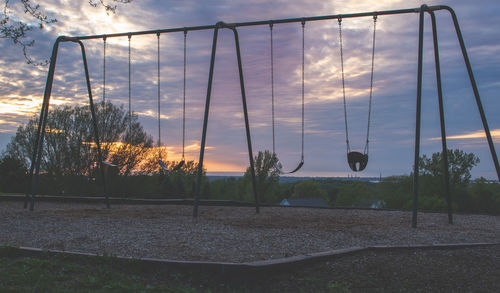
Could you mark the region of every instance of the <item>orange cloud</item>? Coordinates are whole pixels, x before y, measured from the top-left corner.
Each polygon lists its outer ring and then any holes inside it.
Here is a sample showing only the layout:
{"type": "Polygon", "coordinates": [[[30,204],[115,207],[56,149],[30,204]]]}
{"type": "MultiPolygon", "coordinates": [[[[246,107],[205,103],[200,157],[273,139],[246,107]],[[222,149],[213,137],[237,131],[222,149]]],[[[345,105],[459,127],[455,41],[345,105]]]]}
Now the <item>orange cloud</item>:
{"type": "MultiPolygon", "coordinates": [[[[476,139],[485,138],[486,136],[484,130],[480,130],[476,131],[463,134],[448,136],[447,135],[447,139],[476,139]]],[[[495,130],[490,130],[491,135],[493,139],[495,139],[500,140],[500,129],[493,129],[495,130]]],[[[433,137],[435,138],[431,138],[428,140],[441,140],[441,137],[433,137]]]]}

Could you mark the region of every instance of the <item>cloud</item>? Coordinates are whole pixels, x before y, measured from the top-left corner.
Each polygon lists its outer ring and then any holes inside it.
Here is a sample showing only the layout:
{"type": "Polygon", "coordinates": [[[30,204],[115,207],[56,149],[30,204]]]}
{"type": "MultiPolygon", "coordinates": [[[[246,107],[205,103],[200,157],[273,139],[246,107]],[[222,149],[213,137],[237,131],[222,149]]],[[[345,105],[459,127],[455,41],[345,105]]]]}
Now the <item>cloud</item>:
{"type": "MultiPolygon", "coordinates": [[[[476,130],[478,131],[463,133],[465,134],[453,135],[448,135],[447,134],[446,139],[451,140],[469,140],[467,141],[478,139],[482,139],[486,138],[486,135],[484,130],[476,130]]],[[[495,142],[500,142],[500,129],[492,129],[494,130],[490,130],[490,133],[495,142]]],[[[432,137],[434,138],[430,138],[428,139],[432,141],[435,140],[441,140],[441,137],[432,137]]]]}
{"type": "MultiPolygon", "coordinates": [[[[45,11],[60,22],[32,34],[38,43],[30,54],[41,60],[49,58],[53,41],[60,34],[80,35],[124,32],[212,24],[218,21],[235,22],[419,7],[422,1],[387,0],[381,1],[193,1],[136,1],[119,7],[116,14],[107,16],[103,9],[93,8],[85,2],[53,0],[44,2],[45,11]]],[[[415,126],[416,66],[418,34],[418,13],[398,16],[380,16],[377,21],[374,82],[370,138],[371,144],[370,163],[365,174],[393,173],[410,168],[415,126]]],[[[345,160],[345,131],[338,28],[337,20],[306,22],[305,31],[305,129],[306,163],[303,169],[304,174],[316,172],[349,172],[345,160]]],[[[248,164],[240,90],[233,35],[229,30],[220,30],[218,43],[207,140],[211,147],[207,153],[211,168],[244,170],[248,164]]],[[[274,25],[276,138],[280,159],[287,164],[293,165],[301,149],[301,23],[274,25]]],[[[500,47],[497,42],[499,19],[494,17],[500,10],[491,0],[478,5],[469,1],[436,1],[427,4],[448,4],[456,9],[492,129],[500,129],[500,121],[495,111],[498,107],[496,96],[499,90],[500,47]],[[489,5],[487,11],[475,7],[489,5]]],[[[270,48],[269,26],[239,28],[245,84],[254,152],[272,148],[270,48]]],[[[366,137],[373,26],[372,17],[355,19],[344,19],[342,23],[344,47],[346,98],[349,137],[353,148],[363,148],[366,137]]],[[[16,126],[38,113],[46,77],[46,69],[25,65],[20,52],[3,40],[0,47],[4,55],[1,61],[0,132],[14,133],[16,126]]],[[[438,20],[447,124],[450,133],[475,134],[478,121],[472,95],[453,27],[447,13],[438,12],[438,20]]],[[[182,136],[183,52],[183,32],[162,34],[160,39],[161,79],[161,117],[162,139],[170,148],[172,154],[179,154],[182,136]]],[[[213,30],[188,32],[187,39],[186,120],[186,142],[190,145],[189,156],[197,159],[204,113],[213,30]]],[[[157,35],[133,37],[131,41],[131,107],[150,134],[157,137],[157,35]]],[[[75,44],[64,43],[59,53],[52,97],[53,104],[87,104],[88,100],[79,49],[75,44]]],[[[128,38],[107,39],[106,72],[106,99],[128,107],[128,38]]],[[[424,69],[423,134],[430,149],[440,145],[433,138],[439,134],[430,24],[426,16],[424,69]]],[[[96,101],[103,98],[103,41],[99,40],[85,41],[89,65],[93,95],[96,101]]],[[[477,139],[469,137],[464,142],[477,139]]]]}

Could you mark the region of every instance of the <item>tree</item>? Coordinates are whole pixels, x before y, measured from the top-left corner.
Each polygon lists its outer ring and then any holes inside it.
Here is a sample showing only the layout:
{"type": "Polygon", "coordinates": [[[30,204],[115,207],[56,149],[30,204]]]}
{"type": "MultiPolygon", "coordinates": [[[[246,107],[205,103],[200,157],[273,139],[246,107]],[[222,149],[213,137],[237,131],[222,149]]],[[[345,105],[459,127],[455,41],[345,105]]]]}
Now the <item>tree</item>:
{"type": "Polygon", "coordinates": [[[354,181],[349,184],[342,187],[341,191],[337,195],[335,205],[340,206],[353,207],[357,205],[363,204],[364,201],[372,199],[372,195],[366,183],[354,181]]]}
{"type": "Polygon", "coordinates": [[[12,157],[8,156],[3,156],[0,160],[0,191],[7,192],[17,192],[21,191],[25,183],[26,177],[26,166],[24,162],[12,157]]]}
{"type": "MultiPolygon", "coordinates": [[[[276,201],[276,188],[279,182],[279,173],[274,167],[275,162],[277,162],[277,158],[276,155],[267,150],[263,151],[259,151],[257,155],[254,159],[255,172],[257,188],[257,193],[260,198],[259,199],[265,202],[272,202],[276,201]]],[[[240,190],[243,192],[248,191],[251,187],[251,172],[250,167],[248,167],[242,179],[245,186],[244,190],[240,190]]]]}
{"type": "Polygon", "coordinates": [[[306,197],[320,197],[324,199],[326,201],[328,201],[327,194],[327,192],[321,188],[321,186],[319,182],[315,180],[306,180],[298,183],[294,186],[294,190],[292,196],[293,197],[303,198],[306,197]]]}
{"type": "Polygon", "coordinates": [[[392,176],[384,178],[376,186],[376,197],[381,200],[385,201],[385,207],[391,209],[407,209],[411,208],[412,202],[412,197],[413,177],[406,175],[401,175],[399,176],[392,176]]]}
{"type": "Polygon", "coordinates": [[[238,192],[238,183],[241,178],[231,177],[214,180],[210,182],[210,190],[212,194],[212,199],[238,200],[243,200],[238,197],[239,193],[238,192]]]}
{"type": "MultiPolygon", "coordinates": [[[[50,176],[58,180],[65,176],[93,176],[98,160],[90,111],[88,106],[62,107],[55,106],[50,109],[47,118],[45,141],[42,151],[41,169],[50,176]]],[[[132,115],[130,120],[129,116],[122,107],[117,107],[110,103],[105,104],[95,104],[99,132],[102,149],[103,159],[115,164],[122,175],[129,175],[139,164],[148,152],[152,150],[152,138],[144,130],[140,124],[136,115],[132,115]]],[[[31,165],[31,161],[38,122],[38,117],[34,116],[26,125],[19,126],[15,135],[6,147],[6,155],[23,162],[27,166],[31,165]]]]}
{"type": "MultiPolygon", "coordinates": [[[[460,187],[465,187],[470,181],[471,176],[470,172],[474,166],[476,166],[481,160],[472,153],[467,153],[458,149],[452,150],[448,149],[447,152],[449,166],[450,184],[454,190],[460,187]]],[[[437,152],[432,154],[431,158],[429,158],[424,154],[419,160],[419,171],[423,175],[430,175],[437,178],[442,178],[443,174],[443,157],[441,152],[437,152]]]]}
{"type": "MultiPolygon", "coordinates": [[[[122,174],[126,176],[130,175],[136,166],[138,167],[152,150],[153,142],[152,137],[144,131],[143,127],[137,120],[137,115],[131,115],[132,122],[127,121],[130,119],[128,115],[121,120],[126,124],[125,131],[122,135],[121,141],[122,143],[117,144],[115,150],[110,154],[109,158],[110,162],[118,166],[122,174]]],[[[146,173],[152,170],[144,170],[146,173]]],[[[113,146],[113,144],[108,143],[108,145],[113,146]]],[[[139,169],[138,172],[142,172],[139,169]]]]}
{"type": "MultiPolygon", "coordinates": [[[[137,115],[129,116],[122,106],[118,107],[108,102],[95,105],[100,140],[103,159],[116,166],[105,168],[108,190],[112,194],[123,196],[131,195],[148,196],[166,195],[173,196],[192,197],[197,178],[198,164],[193,161],[186,161],[181,169],[162,174],[158,162],[160,155],[171,171],[179,162],[165,160],[168,155],[164,147],[154,147],[152,138],[139,123],[137,115]]],[[[55,106],[50,108],[47,117],[46,132],[42,152],[40,168],[40,178],[44,181],[39,192],[84,195],[95,194],[95,181],[100,180],[97,148],[94,139],[93,121],[88,106],[55,106]]],[[[11,139],[2,157],[10,158],[21,165],[24,171],[30,166],[34,148],[34,143],[38,126],[38,117],[34,116],[26,125],[19,126],[15,136],[11,139]]],[[[210,192],[205,170],[203,170],[201,192],[206,198],[210,192]]]]}
{"type": "MultiPolygon", "coordinates": [[[[182,168],[170,172],[163,177],[162,183],[163,189],[167,196],[182,197],[194,197],[195,188],[197,180],[198,165],[199,164],[191,160],[185,162],[182,168]]],[[[202,186],[201,191],[202,195],[209,196],[205,194],[208,190],[207,186],[208,182],[206,178],[206,171],[204,168],[202,171],[202,186]]],[[[171,171],[178,163],[179,162],[169,161],[165,163],[171,171]]]]}
{"type": "MultiPolygon", "coordinates": [[[[38,29],[42,29],[46,26],[57,22],[57,19],[47,16],[44,11],[43,7],[31,0],[20,0],[16,1],[8,0],[3,0],[3,12],[0,16],[0,39],[10,39],[16,45],[20,46],[28,64],[42,65],[47,63],[47,61],[41,62],[35,62],[29,56],[27,50],[35,45],[35,40],[27,36],[27,33],[33,30],[35,26],[31,24],[34,20],[38,29]],[[20,2],[23,11],[18,10],[14,2],[20,2]],[[23,13],[33,20],[33,21],[23,21],[24,18],[22,14],[23,13]]],[[[115,13],[117,7],[114,3],[129,3],[133,0],[112,0],[110,5],[110,1],[98,0],[88,0],[89,4],[93,7],[103,7],[107,13],[115,13]]]]}
{"type": "MultiPolygon", "coordinates": [[[[425,154],[419,160],[419,170],[421,174],[419,182],[420,194],[419,205],[422,209],[431,210],[446,210],[447,206],[445,198],[445,191],[443,163],[443,157],[441,151],[433,154],[429,159],[425,154]]],[[[453,150],[447,150],[450,189],[453,199],[452,201],[460,210],[467,209],[466,204],[470,199],[468,192],[468,188],[470,181],[472,168],[478,164],[480,160],[472,153],[467,153],[458,149],[453,150]]]]}
{"type": "Polygon", "coordinates": [[[465,205],[468,211],[488,213],[496,214],[500,213],[500,184],[496,183],[488,182],[485,178],[481,177],[473,181],[468,191],[469,196],[465,205]]]}

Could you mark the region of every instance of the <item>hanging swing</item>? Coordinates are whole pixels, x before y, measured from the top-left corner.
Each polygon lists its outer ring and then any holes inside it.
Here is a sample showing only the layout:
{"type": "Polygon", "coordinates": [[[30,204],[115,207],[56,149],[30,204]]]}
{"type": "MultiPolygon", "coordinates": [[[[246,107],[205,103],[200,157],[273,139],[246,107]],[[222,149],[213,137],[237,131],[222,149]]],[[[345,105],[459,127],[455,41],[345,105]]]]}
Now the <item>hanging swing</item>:
{"type": "Polygon", "coordinates": [[[128,105],[129,113],[128,111],[129,121],[129,134],[131,134],[132,126],[132,117],[131,98],[131,34],[129,34],[128,37],[128,105]]]}
{"type": "Polygon", "coordinates": [[[285,171],[282,169],[282,165],[277,158],[276,152],[275,143],[275,119],[274,102],[275,98],[274,91],[274,63],[273,40],[273,23],[269,23],[270,29],[270,48],[271,54],[270,58],[271,64],[271,86],[272,108],[272,128],[273,150],[273,157],[276,157],[276,160],[274,162],[274,168],[281,174],[291,174],[297,172],[304,164],[304,63],[305,65],[304,56],[305,47],[304,43],[304,39],[305,21],[302,21],[302,78],[301,76],[302,82],[302,105],[302,117],[301,125],[302,123],[301,136],[301,159],[299,163],[296,168],[291,171],[285,171]]]}
{"type": "Polygon", "coordinates": [[[185,163],[185,134],[186,100],[186,59],[187,52],[186,48],[187,34],[187,30],[184,30],[184,46],[183,77],[183,120],[182,143],[182,157],[180,162],[171,169],[168,168],[166,164],[162,161],[161,152],[161,130],[160,107],[160,89],[161,91],[160,82],[160,33],[157,33],[157,71],[157,84],[158,106],[157,114],[158,118],[158,140],[159,158],[158,162],[160,166],[163,170],[167,172],[180,170],[185,163]]]}
{"type": "MultiPolygon", "coordinates": [[[[131,33],[128,36],[128,107],[129,111],[128,116],[129,123],[128,128],[129,133],[131,133],[131,122],[132,118],[131,105],[131,33]]],[[[103,111],[106,112],[106,41],[107,39],[105,35],[103,38],[103,102],[102,100],[103,106],[103,111]]],[[[114,168],[120,166],[104,160],[101,162],[107,167],[111,167],[114,168]]],[[[123,163],[120,167],[124,165],[123,163]]]]}
{"type": "Polygon", "coordinates": [[[343,50],[341,18],[338,19],[339,30],[340,48],[341,65],[342,77],[343,99],[344,110],[345,126],[346,139],[347,151],[347,156],[348,164],[352,171],[356,172],[363,171],[366,167],[368,163],[369,143],[369,135],[371,115],[371,110],[373,87],[374,60],[375,52],[375,39],[376,27],[377,15],[373,15],[373,34],[372,45],[371,68],[370,87],[367,128],[366,141],[363,153],[355,151],[351,151],[350,146],[348,132],[347,110],[346,101],[345,81],[344,72],[343,50]]]}
{"type": "MultiPolygon", "coordinates": [[[[106,115],[106,46],[106,41],[107,39],[105,35],[103,38],[103,80],[102,91],[103,97],[102,102],[104,115],[106,115]]],[[[117,165],[104,160],[101,162],[107,167],[117,167],[117,165]]],[[[104,118],[104,128],[106,128],[106,121],[104,118]]]]}

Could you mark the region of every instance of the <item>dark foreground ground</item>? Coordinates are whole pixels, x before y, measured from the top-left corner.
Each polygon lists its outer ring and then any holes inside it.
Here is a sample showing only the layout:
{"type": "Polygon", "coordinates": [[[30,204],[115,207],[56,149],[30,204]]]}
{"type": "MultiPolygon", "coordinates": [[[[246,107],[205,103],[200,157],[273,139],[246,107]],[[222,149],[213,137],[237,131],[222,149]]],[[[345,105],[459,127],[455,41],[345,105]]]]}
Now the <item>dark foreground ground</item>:
{"type": "Polygon", "coordinates": [[[500,292],[500,245],[482,247],[435,249],[403,249],[364,251],[336,258],[278,270],[247,273],[224,271],[217,271],[192,268],[188,269],[172,268],[129,260],[123,260],[112,257],[95,257],[52,255],[29,257],[18,249],[7,247],[0,248],[0,292],[500,292]]]}

